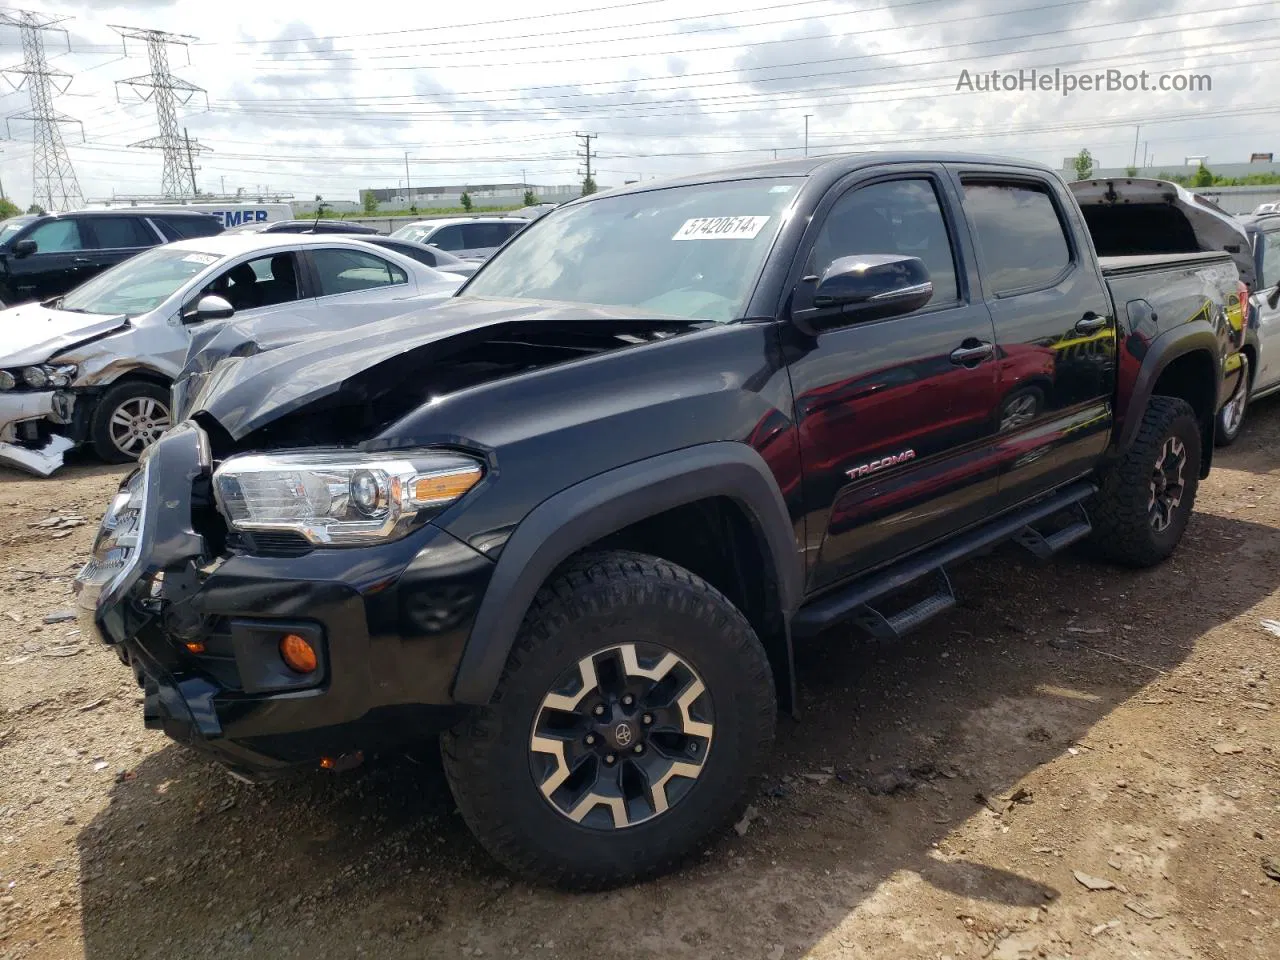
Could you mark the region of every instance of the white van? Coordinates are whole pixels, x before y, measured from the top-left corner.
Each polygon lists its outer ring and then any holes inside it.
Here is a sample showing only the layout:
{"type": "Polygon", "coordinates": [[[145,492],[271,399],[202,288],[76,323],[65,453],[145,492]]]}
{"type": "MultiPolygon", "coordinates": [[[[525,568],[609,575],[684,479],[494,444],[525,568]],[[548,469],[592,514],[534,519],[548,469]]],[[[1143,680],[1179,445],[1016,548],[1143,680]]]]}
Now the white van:
{"type": "Polygon", "coordinates": [[[91,202],[85,206],[90,209],[125,208],[140,212],[160,212],[177,208],[185,210],[208,213],[218,218],[226,229],[251,223],[270,222],[293,219],[294,214],[291,205],[285,202],[257,202],[249,200],[187,201],[176,200],[171,203],[150,201],[117,200],[91,202]]]}

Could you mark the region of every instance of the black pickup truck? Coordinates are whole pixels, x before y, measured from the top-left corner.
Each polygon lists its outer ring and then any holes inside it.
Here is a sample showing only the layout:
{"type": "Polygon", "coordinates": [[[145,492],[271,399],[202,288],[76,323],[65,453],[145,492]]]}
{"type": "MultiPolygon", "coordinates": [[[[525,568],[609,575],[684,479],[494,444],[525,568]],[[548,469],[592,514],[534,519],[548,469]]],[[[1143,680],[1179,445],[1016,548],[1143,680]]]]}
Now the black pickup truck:
{"type": "Polygon", "coordinates": [[[370,753],[441,732],[445,770],[465,821],[497,859],[530,878],[583,887],[608,886],[668,870],[731,820],[771,744],[778,709],[796,709],[792,649],[841,622],[889,639],[952,607],[949,566],[1009,539],[1043,558],[1087,538],[1101,558],[1137,567],[1159,563],[1178,546],[1214,449],[1214,416],[1239,386],[1240,286],[1234,251],[1098,260],[1078,204],[1057,174],[1038,166],[966,155],[876,154],[779,162],[601,194],[559,208],[528,227],[442,306],[269,351],[228,356],[199,382],[187,418],[152,447],[112,501],[78,586],[87,620],[133,670],[145,692],[144,721],[250,778],[307,766],[345,770],[370,753]]]}

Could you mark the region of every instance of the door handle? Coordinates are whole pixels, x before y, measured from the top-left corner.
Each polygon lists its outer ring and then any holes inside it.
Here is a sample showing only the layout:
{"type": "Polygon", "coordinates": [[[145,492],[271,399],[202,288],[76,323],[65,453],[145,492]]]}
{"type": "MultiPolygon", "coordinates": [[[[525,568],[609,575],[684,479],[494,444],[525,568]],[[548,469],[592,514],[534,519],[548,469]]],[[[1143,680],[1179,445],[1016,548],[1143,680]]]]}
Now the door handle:
{"type": "Polygon", "coordinates": [[[983,342],[971,347],[959,347],[950,354],[951,363],[960,365],[978,362],[991,356],[995,350],[990,342],[983,342]]]}
{"type": "Polygon", "coordinates": [[[1099,316],[1091,312],[1086,314],[1076,323],[1074,328],[1077,333],[1082,334],[1087,334],[1095,332],[1101,329],[1107,325],[1108,319],[1104,316],[1099,316]]]}
{"type": "Polygon", "coordinates": [[[92,262],[87,258],[79,258],[73,258],[73,264],[80,265],[87,265],[92,262]]]}

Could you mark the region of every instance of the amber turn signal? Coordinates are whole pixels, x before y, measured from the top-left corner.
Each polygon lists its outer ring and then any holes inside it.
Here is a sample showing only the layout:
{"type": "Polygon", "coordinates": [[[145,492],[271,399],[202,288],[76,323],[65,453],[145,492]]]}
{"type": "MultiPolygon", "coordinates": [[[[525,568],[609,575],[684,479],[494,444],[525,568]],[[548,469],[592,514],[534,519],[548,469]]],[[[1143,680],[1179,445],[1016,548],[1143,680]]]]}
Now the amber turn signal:
{"type": "Polygon", "coordinates": [[[410,482],[411,499],[416,506],[423,507],[443,505],[459,498],[478,482],[483,474],[482,468],[475,466],[449,472],[419,476],[410,482]]]}
{"type": "Polygon", "coordinates": [[[204,643],[199,641],[187,641],[184,645],[189,652],[193,654],[200,654],[204,652],[206,648],[204,643]]]}
{"type": "Polygon", "coordinates": [[[315,650],[309,641],[297,634],[287,634],[280,640],[279,648],[281,657],[288,667],[298,673],[303,674],[314,672],[318,665],[318,658],[315,650]]]}

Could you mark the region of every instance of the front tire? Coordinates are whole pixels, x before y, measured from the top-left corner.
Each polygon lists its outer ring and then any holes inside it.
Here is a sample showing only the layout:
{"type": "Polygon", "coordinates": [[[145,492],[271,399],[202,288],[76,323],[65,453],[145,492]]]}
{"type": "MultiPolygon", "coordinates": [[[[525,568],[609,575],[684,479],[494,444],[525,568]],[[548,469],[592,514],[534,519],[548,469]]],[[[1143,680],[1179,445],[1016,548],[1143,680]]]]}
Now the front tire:
{"type": "Polygon", "coordinates": [[[1243,372],[1244,381],[1236,397],[1223,406],[1217,416],[1215,435],[1215,446],[1224,447],[1233,443],[1240,434],[1249,402],[1251,390],[1250,373],[1247,357],[1243,357],[1245,365],[1243,372]]]}
{"type": "Polygon", "coordinates": [[[765,650],[742,614],[716,589],[684,568],[644,554],[616,551],[585,556],[566,567],[539,591],[525,619],[492,702],[441,738],[445,770],[462,815],[482,845],[508,868],[533,880],[576,888],[601,889],[660,874],[673,868],[727,824],[740,809],[751,779],[769,751],[776,720],[775,690],[765,650]]]}
{"type": "Polygon", "coordinates": [[[1193,510],[1201,466],[1201,432],[1193,408],[1180,398],[1157,396],[1150,400],[1135,440],[1123,457],[1104,472],[1101,487],[1091,504],[1090,513],[1094,529],[1092,540],[1095,549],[1106,559],[1128,566],[1140,568],[1155,566],[1172,554],[1180,541],[1193,510]]]}
{"type": "Polygon", "coordinates": [[[94,411],[90,428],[90,437],[95,453],[107,463],[123,463],[134,461],[172,425],[169,391],[153,383],[142,381],[126,381],[110,388],[101,396],[94,411]]]}

